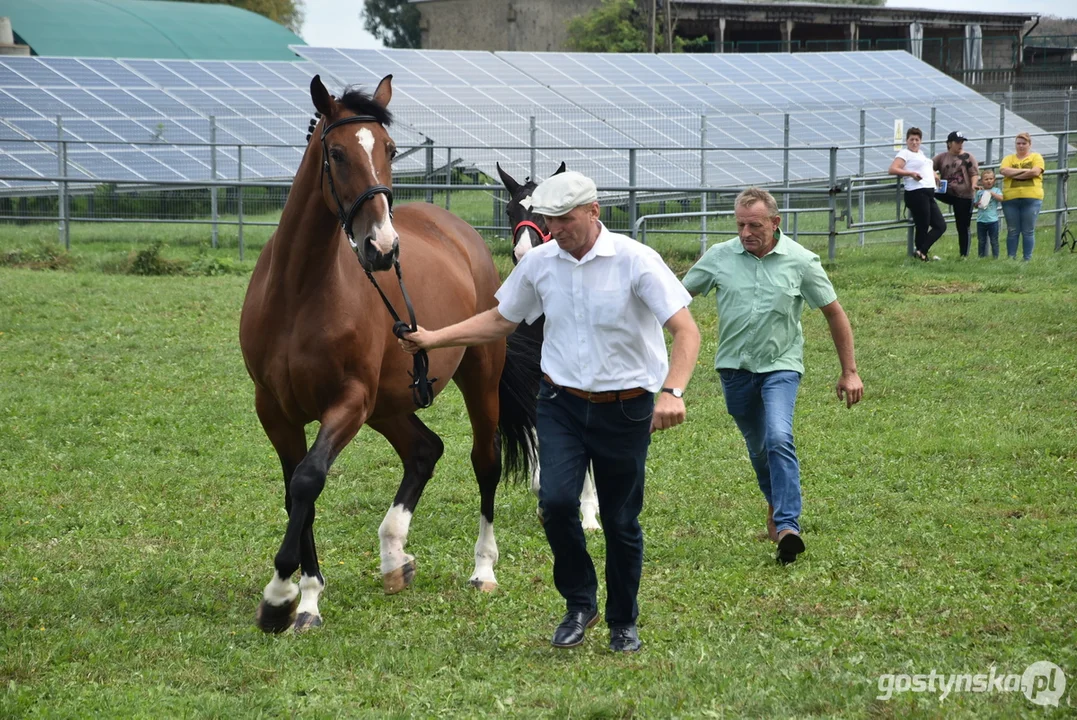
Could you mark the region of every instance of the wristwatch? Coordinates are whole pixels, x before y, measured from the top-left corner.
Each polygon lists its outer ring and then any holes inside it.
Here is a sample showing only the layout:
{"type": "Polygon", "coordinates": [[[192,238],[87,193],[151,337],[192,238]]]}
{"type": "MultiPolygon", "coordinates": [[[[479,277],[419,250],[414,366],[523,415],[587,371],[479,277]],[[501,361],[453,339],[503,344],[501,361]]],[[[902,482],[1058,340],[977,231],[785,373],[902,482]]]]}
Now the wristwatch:
{"type": "Polygon", "coordinates": [[[665,392],[670,394],[679,399],[683,398],[683,389],[679,388],[662,387],[660,392],[665,392]]]}

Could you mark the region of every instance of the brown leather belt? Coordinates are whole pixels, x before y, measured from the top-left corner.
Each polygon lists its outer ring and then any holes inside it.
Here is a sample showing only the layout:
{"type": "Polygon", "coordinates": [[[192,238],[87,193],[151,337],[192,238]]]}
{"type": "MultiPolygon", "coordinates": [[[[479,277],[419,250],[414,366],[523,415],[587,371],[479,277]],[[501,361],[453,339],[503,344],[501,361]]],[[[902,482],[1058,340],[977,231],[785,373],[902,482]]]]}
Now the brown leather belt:
{"type": "Polygon", "coordinates": [[[636,398],[650,392],[644,388],[635,388],[623,390],[596,392],[591,392],[569,387],[561,386],[553,382],[549,376],[544,373],[543,377],[545,381],[553,387],[593,403],[607,403],[622,400],[628,400],[636,398]]]}

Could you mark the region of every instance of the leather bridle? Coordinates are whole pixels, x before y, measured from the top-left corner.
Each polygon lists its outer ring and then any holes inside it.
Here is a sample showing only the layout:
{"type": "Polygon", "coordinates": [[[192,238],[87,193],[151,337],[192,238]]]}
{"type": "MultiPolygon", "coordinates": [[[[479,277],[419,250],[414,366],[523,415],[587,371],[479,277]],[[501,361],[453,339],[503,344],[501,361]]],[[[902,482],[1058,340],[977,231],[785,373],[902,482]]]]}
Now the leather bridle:
{"type": "MultiPolygon", "coordinates": [[[[386,196],[390,218],[392,218],[393,194],[391,188],[382,184],[373,185],[357,197],[346,212],[336,191],[330,166],[326,137],[329,131],[340,126],[353,123],[380,123],[376,118],[366,115],[357,115],[340,119],[325,126],[321,134],[321,141],[323,153],[323,177],[328,178],[330,192],[337,205],[340,223],[364,272],[379,294],[394,322],[392,331],[396,337],[401,338],[418,328],[413,306],[404,284],[398,255],[393,260],[393,265],[410,320],[410,325],[402,320],[376,280],[371,270],[364,261],[362,250],[354,240],[352,222],[364,203],[380,193],[386,196]]],[[[434,398],[433,384],[438,378],[428,378],[429,362],[428,355],[425,350],[419,350],[413,357],[413,371],[409,373],[413,382],[408,386],[412,391],[414,404],[420,408],[430,407],[434,398]]]]}
{"type": "Polygon", "coordinates": [[[513,230],[513,234],[514,246],[516,243],[516,239],[521,228],[528,228],[535,231],[543,243],[549,242],[552,236],[549,232],[543,231],[541,227],[531,220],[524,220],[518,223],[517,223],[513,230]]]}
{"type": "Polygon", "coordinates": [[[321,143],[323,151],[323,172],[328,181],[331,194],[337,205],[339,218],[341,226],[352,245],[357,250],[352,228],[353,219],[364,203],[379,194],[385,195],[388,203],[390,218],[392,218],[393,194],[391,188],[382,184],[373,185],[356,198],[349,209],[345,211],[344,206],[336,192],[329,161],[329,154],[326,139],[328,132],[343,125],[354,123],[379,123],[376,118],[366,115],[357,115],[340,119],[325,126],[321,134],[321,143]]]}

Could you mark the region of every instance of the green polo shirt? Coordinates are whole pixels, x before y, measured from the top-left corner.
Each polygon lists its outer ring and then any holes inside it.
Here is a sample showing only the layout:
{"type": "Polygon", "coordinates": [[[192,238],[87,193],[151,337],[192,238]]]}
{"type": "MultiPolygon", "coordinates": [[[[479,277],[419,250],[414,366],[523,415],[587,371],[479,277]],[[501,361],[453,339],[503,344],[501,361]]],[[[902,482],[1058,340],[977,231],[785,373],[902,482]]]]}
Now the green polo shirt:
{"type": "Polygon", "coordinates": [[[716,369],[743,369],[758,373],[787,370],[803,373],[803,334],[800,318],[805,301],[811,308],[820,308],[835,301],[837,296],[817,255],[779,232],[778,240],[773,250],[761,259],[744,250],[738,237],[712,246],[688,272],[682,282],[691,293],[706,295],[715,288],[719,321],[719,344],[715,361],[716,369]]]}

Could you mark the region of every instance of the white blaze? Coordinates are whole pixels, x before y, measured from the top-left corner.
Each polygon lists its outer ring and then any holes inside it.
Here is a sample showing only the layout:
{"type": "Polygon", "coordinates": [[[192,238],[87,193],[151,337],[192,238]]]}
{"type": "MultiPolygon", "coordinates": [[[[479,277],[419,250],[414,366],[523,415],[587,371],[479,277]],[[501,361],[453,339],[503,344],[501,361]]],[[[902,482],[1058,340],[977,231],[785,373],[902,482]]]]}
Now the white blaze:
{"type": "Polygon", "coordinates": [[[519,262],[526,253],[532,249],[531,233],[528,227],[522,227],[517,234],[517,239],[513,250],[516,261],[519,262]]]}
{"type": "MultiPolygon", "coordinates": [[[[392,252],[398,236],[393,226],[389,213],[388,197],[383,194],[377,194],[368,202],[379,203],[378,219],[374,223],[370,233],[375,247],[380,253],[385,254],[392,252]]],[[[373,151],[375,144],[375,138],[369,129],[364,127],[359,129],[356,134],[359,145],[365,152],[375,183],[381,183],[373,159],[373,151]]]]}

